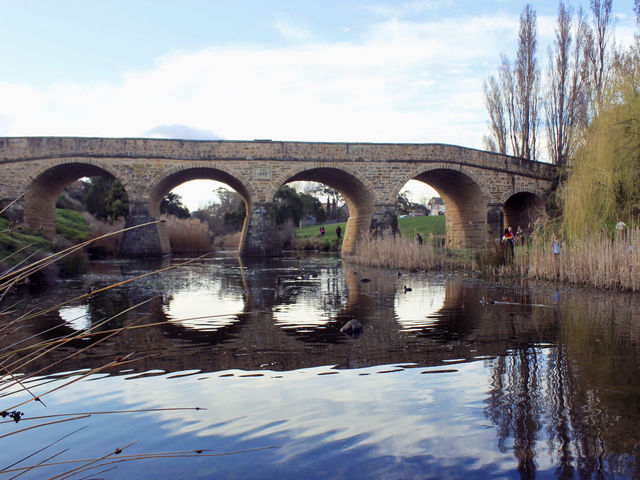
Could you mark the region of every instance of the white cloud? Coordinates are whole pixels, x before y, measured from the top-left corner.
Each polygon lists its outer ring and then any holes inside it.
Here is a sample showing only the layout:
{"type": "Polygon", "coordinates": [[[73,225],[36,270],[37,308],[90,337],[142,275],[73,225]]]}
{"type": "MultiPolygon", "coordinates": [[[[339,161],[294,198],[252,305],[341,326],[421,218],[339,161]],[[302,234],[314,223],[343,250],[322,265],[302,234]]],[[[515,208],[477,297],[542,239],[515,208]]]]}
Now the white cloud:
{"type": "Polygon", "coordinates": [[[311,30],[305,26],[301,25],[299,21],[295,21],[288,17],[281,14],[276,19],[272,26],[285,38],[292,40],[305,42],[312,40],[314,36],[311,30]]]}
{"type": "Polygon", "coordinates": [[[154,136],[159,135],[174,136],[169,127],[189,125],[189,130],[175,136],[210,134],[229,139],[272,138],[282,140],[320,141],[435,142],[478,147],[485,132],[485,114],[482,99],[482,80],[495,69],[506,37],[515,38],[518,18],[493,16],[425,22],[407,22],[395,19],[378,24],[357,42],[329,43],[317,42],[269,48],[252,45],[216,46],[192,52],[173,52],[159,59],[152,69],[126,73],[120,83],[91,85],[57,84],[44,89],[15,85],[0,85],[0,101],[10,122],[3,122],[7,135],[154,136]]]}

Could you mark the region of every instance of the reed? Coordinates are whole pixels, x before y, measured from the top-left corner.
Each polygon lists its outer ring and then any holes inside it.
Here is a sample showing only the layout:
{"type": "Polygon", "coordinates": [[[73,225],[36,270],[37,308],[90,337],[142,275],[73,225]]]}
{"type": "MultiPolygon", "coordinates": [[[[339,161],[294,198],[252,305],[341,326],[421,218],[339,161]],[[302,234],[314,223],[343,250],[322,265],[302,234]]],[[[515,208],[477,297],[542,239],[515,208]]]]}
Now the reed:
{"type": "Polygon", "coordinates": [[[223,235],[216,236],[213,242],[215,247],[226,248],[237,248],[240,244],[242,232],[235,232],[235,233],[223,235]]]}
{"type": "Polygon", "coordinates": [[[122,239],[122,235],[121,231],[124,227],[124,219],[120,219],[113,223],[105,222],[97,219],[91,215],[87,214],[86,217],[92,228],[92,232],[89,236],[90,244],[88,247],[90,253],[101,256],[116,256],[119,252],[122,239]]]}
{"type": "Polygon", "coordinates": [[[165,220],[165,226],[168,234],[172,252],[177,253],[201,253],[211,251],[212,245],[208,225],[198,219],[192,218],[182,219],[172,216],[164,216],[163,214],[162,219],[165,220]]]}
{"type": "MultiPolygon", "coordinates": [[[[111,320],[107,318],[86,331],[24,345],[22,341],[11,343],[12,335],[22,329],[25,322],[33,321],[42,315],[72,301],[80,301],[88,297],[144,277],[196,261],[203,257],[199,257],[183,263],[174,265],[89,292],[75,299],[38,311],[22,312],[18,305],[0,307],[0,317],[3,321],[0,331],[4,339],[0,354],[0,393],[4,405],[0,406],[0,413],[3,419],[9,417],[16,425],[15,429],[8,428],[7,422],[0,438],[6,442],[25,431],[62,424],[88,418],[94,414],[132,413],[138,411],[116,412],[92,412],[55,414],[42,417],[31,415],[35,402],[44,405],[47,395],[105,369],[116,367],[139,360],[146,356],[133,353],[126,354],[91,370],[70,374],[69,380],[53,388],[46,389],[47,381],[42,382],[39,376],[46,370],[62,360],[52,361],[43,369],[35,369],[31,364],[35,359],[44,358],[56,350],[88,336],[99,335],[98,339],[80,350],[68,354],[65,358],[70,358],[132,328],[147,328],[150,324],[141,324],[143,316],[120,328],[113,329],[107,333],[95,331],[111,320]],[[26,400],[11,401],[21,391],[29,395],[26,400]],[[42,421],[53,417],[63,417],[59,420],[42,421]],[[27,407],[26,413],[18,410],[27,407]],[[24,422],[29,422],[23,429],[24,422]]],[[[57,468],[63,472],[54,476],[41,472],[37,478],[68,478],[80,472],[92,472],[91,478],[111,463],[111,456],[119,453],[128,446],[111,448],[111,453],[92,459],[78,459],[56,463],[55,458],[66,450],[40,461],[36,461],[37,456],[57,442],[83,429],[80,428],[68,434],[62,434],[58,440],[48,445],[34,445],[34,452],[13,463],[0,469],[0,474],[14,473],[18,476],[36,469],[57,468]],[[63,466],[67,464],[78,465],[69,469],[63,466]]],[[[4,298],[10,298],[16,287],[27,281],[30,276],[54,262],[58,261],[89,245],[90,240],[0,274],[0,301],[4,298]]],[[[126,458],[120,457],[120,461],[131,461],[180,455],[185,452],[164,452],[143,454],[126,458]]],[[[99,241],[110,236],[118,236],[123,232],[116,230],[94,240],[99,241]]],[[[0,445],[3,450],[8,450],[11,444],[0,445]]],[[[98,450],[104,450],[104,446],[95,445],[98,450]]],[[[185,409],[201,410],[198,406],[185,409]]],[[[181,410],[186,407],[181,407],[167,410],[181,410]]]]}
{"type": "Polygon", "coordinates": [[[353,261],[362,265],[392,268],[412,268],[428,270],[438,270],[452,267],[459,264],[445,251],[437,248],[432,235],[420,244],[413,238],[387,235],[369,236],[362,239],[358,244],[352,257],[353,261]]]}
{"type": "Polygon", "coordinates": [[[501,275],[520,275],[538,279],[557,280],[578,285],[592,286],[596,288],[640,291],[640,227],[635,227],[612,235],[605,230],[564,242],[560,255],[555,259],[552,250],[552,241],[548,232],[537,232],[533,235],[530,247],[517,249],[513,264],[501,267],[501,275]]]}

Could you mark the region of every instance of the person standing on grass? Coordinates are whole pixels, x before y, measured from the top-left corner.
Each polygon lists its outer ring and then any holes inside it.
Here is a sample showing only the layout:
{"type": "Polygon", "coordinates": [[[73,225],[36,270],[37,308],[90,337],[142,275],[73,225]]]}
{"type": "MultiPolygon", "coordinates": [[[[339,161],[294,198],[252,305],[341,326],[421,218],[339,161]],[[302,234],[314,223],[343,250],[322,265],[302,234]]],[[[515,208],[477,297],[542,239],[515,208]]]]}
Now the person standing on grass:
{"type": "Polygon", "coordinates": [[[325,228],[323,224],[320,228],[320,234],[323,238],[325,234],[325,228]]]}
{"type": "Polygon", "coordinates": [[[339,239],[340,239],[342,230],[340,225],[339,224],[336,228],[336,234],[338,238],[339,239]]]}

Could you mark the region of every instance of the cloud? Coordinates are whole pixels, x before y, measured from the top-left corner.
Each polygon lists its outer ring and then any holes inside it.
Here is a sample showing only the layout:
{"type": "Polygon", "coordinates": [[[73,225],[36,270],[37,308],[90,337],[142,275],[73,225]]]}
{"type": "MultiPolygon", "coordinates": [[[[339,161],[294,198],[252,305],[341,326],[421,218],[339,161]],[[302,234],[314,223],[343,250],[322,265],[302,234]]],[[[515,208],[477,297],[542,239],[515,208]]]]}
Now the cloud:
{"type": "Polygon", "coordinates": [[[272,26],[280,33],[280,35],[287,39],[302,42],[306,42],[314,39],[314,35],[310,29],[301,25],[299,21],[295,21],[287,16],[281,14],[276,19],[272,26]]]}
{"type": "Polygon", "coordinates": [[[69,83],[52,85],[43,89],[26,86],[0,84],[0,103],[11,122],[5,126],[9,135],[156,136],[239,139],[270,138],[276,140],[402,142],[438,142],[480,147],[486,119],[482,97],[482,81],[497,67],[499,51],[505,50],[504,38],[516,38],[517,16],[494,15],[420,22],[394,19],[374,24],[356,40],[348,42],[311,41],[284,47],[267,47],[256,45],[219,45],[190,52],[173,52],[157,60],[152,69],[124,73],[120,83],[85,85],[69,83]]]}
{"type": "Polygon", "coordinates": [[[143,133],[143,135],[153,138],[166,138],[173,139],[196,140],[221,140],[223,138],[211,130],[204,130],[191,127],[184,125],[175,125],[159,125],[143,133]]]}

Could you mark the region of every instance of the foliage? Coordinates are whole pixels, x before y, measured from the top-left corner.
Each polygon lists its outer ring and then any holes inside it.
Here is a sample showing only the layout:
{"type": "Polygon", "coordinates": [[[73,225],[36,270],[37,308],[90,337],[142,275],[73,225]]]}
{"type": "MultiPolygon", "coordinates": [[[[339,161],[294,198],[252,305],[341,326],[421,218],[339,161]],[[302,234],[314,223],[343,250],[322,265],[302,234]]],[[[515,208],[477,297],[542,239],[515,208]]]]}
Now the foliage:
{"type": "Polygon", "coordinates": [[[405,215],[409,213],[411,209],[411,201],[409,197],[409,193],[405,191],[398,194],[396,201],[396,210],[399,215],[405,215]]]}
{"type": "Polygon", "coordinates": [[[98,219],[114,221],[116,219],[127,215],[129,209],[127,196],[123,186],[120,182],[111,178],[96,176],[89,179],[87,188],[87,192],[84,200],[87,210],[98,219]]]}
{"type": "Polygon", "coordinates": [[[276,220],[277,225],[282,225],[289,219],[296,225],[300,225],[300,220],[309,216],[313,216],[319,224],[326,220],[327,215],[322,206],[320,200],[313,195],[308,193],[300,193],[289,185],[285,185],[278,190],[274,197],[274,201],[276,220]]]}
{"type": "Polygon", "coordinates": [[[245,204],[242,198],[237,192],[228,190],[224,186],[215,190],[215,193],[218,198],[217,202],[212,202],[200,209],[193,212],[192,216],[208,224],[210,231],[216,235],[222,235],[236,232],[241,230],[246,213],[246,209],[245,204]]]}
{"type": "Polygon", "coordinates": [[[299,225],[301,219],[303,215],[304,205],[299,195],[292,187],[285,185],[277,191],[274,197],[275,212],[277,225],[283,225],[287,219],[292,220],[295,225],[299,225]]]}
{"type": "Polygon", "coordinates": [[[188,208],[183,204],[181,196],[173,192],[169,192],[162,200],[160,205],[160,209],[161,213],[179,218],[185,219],[190,217],[190,213],[188,208]]]}
{"type": "Polygon", "coordinates": [[[323,209],[322,204],[319,199],[309,194],[303,192],[299,194],[303,207],[303,217],[309,216],[313,216],[318,223],[323,223],[327,217],[327,212],[323,209]]]}
{"type": "Polygon", "coordinates": [[[570,238],[583,236],[587,233],[597,231],[604,227],[612,230],[617,221],[622,221],[630,225],[637,224],[640,216],[640,119],[640,89],[634,76],[618,77],[606,92],[598,115],[586,132],[584,143],[578,151],[570,168],[569,177],[562,191],[564,218],[564,227],[570,238]]]}
{"type": "Polygon", "coordinates": [[[81,213],[73,210],[60,209],[56,209],[56,231],[66,237],[75,241],[83,241],[87,239],[92,230],[92,227],[81,213]]]}

